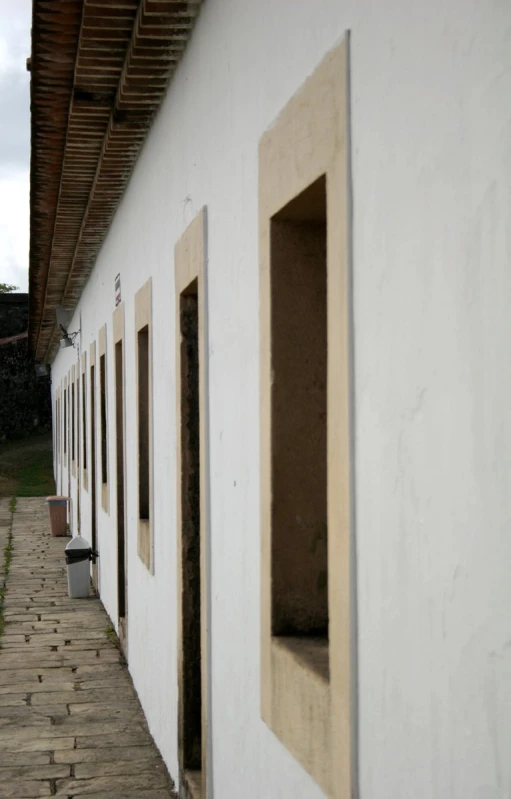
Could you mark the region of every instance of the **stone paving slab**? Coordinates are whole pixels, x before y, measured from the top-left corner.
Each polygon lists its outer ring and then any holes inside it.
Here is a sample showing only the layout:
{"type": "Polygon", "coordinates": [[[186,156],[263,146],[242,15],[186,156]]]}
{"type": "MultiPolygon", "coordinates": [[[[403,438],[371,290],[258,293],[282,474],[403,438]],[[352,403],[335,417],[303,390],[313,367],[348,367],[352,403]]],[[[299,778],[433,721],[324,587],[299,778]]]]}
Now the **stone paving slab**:
{"type": "Polygon", "coordinates": [[[137,746],[116,746],[112,746],[103,748],[99,747],[87,749],[74,749],[70,751],[63,749],[55,752],[54,759],[56,763],[71,763],[78,764],[87,763],[97,766],[104,762],[111,762],[120,763],[124,761],[136,762],[143,761],[159,762],[159,757],[157,753],[151,752],[148,747],[143,745],[137,746]]]}
{"type": "MultiPolygon", "coordinates": [[[[79,793],[74,794],[73,799],[80,799],[85,796],[88,799],[125,799],[129,795],[124,791],[118,792],[116,791],[112,792],[91,793],[79,793]]],[[[137,799],[167,799],[168,795],[165,790],[145,790],[136,792],[137,799]]]]}
{"type": "Polygon", "coordinates": [[[149,772],[133,775],[112,775],[81,779],[58,779],[56,783],[57,787],[56,796],[79,796],[97,793],[101,791],[106,792],[123,791],[126,796],[138,795],[139,791],[151,788],[161,789],[166,787],[168,779],[166,775],[160,775],[149,772]]]}
{"type": "MultiPolygon", "coordinates": [[[[12,523],[13,555],[9,574],[6,579],[5,628],[0,651],[0,799],[36,799],[53,795],[67,799],[169,799],[176,796],[164,764],[148,730],[146,722],[121,654],[106,634],[109,620],[98,599],[71,600],[67,595],[67,583],[63,551],[67,540],[50,537],[46,508],[42,499],[19,499],[14,517],[10,512],[8,500],[0,500],[0,561],[3,567],[3,553],[12,523]]],[[[0,585],[5,580],[0,569],[0,585]]]]}

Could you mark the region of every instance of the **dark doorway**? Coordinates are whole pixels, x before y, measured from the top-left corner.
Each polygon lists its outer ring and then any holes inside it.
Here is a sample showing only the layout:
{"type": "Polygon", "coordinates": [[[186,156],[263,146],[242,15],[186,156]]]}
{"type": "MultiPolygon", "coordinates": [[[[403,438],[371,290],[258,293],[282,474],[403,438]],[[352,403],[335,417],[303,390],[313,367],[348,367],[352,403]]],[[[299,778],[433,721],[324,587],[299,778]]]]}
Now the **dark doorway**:
{"type": "Polygon", "coordinates": [[[201,657],[201,554],[200,531],[201,516],[200,473],[199,363],[199,338],[197,280],[180,297],[180,317],[181,339],[180,364],[181,388],[180,404],[181,420],[181,501],[182,627],[183,666],[182,671],[182,763],[185,773],[185,779],[193,796],[201,786],[202,752],[202,680],[201,657]]]}
{"type": "MultiPolygon", "coordinates": [[[[90,404],[91,424],[90,477],[91,483],[90,487],[91,495],[91,544],[93,551],[97,551],[97,499],[96,494],[97,490],[96,467],[96,414],[95,391],[95,367],[92,363],[90,370],[90,404]]],[[[98,590],[98,564],[93,562],[92,567],[92,578],[95,589],[98,590]]]]}
{"type": "Polygon", "coordinates": [[[104,354],[100,356],[100,403],[101,425],[101,480],[103,485],[108,484],[108,461],[107,452],[108,445],[107,432],[106,387],[106,356],[104,354]]]}
{"type": "Polygon", "coordinates": [[[117,578],[119,637],[122,649],[126,655],[127,627],[127,579],[126,556],[124,479],[124,380],[123,343],[122,339],[115,344],[115,391],[116,413],[116,463],[117,472],[116,476],[117,514],[117,578]]]}

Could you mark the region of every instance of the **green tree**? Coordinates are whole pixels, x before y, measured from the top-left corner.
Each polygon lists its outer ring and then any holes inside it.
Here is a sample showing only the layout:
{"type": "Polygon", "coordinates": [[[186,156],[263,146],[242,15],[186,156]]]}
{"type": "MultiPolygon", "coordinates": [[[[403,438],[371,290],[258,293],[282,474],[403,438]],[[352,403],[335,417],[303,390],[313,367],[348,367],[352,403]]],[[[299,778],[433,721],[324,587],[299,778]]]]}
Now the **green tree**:
{"type": "Polygon", "coordinates": [[[0,293],[11,293],[15,291],[19,290],[19,287],[15,286],[14,285],[0,282],[0,293]]]}

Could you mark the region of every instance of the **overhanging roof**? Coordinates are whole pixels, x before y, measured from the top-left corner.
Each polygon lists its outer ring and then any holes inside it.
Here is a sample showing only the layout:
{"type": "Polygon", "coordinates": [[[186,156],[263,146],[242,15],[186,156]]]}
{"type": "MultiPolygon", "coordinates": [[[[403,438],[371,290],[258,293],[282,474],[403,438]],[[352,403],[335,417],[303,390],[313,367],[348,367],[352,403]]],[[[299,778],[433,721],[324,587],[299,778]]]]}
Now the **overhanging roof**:
{"type": "Polygon", "coordinates": [[[75,308],[94,264],[147,133],[191,34],[202,0],[33,0],[31,72],[31,164],[29,293],[30,297],[29,343],[37,362],[51,362],[59,339],[54,308],[59,305],[70,310],[75,308]]]}

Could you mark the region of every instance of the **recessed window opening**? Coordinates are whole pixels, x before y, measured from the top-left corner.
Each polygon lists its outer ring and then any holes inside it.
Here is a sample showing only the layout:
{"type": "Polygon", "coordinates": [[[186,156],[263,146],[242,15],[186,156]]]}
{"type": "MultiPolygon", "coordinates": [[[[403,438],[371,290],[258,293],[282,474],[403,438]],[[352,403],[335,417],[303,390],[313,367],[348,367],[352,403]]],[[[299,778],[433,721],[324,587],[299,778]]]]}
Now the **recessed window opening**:
{"type": "Polygon", "coordinates": [[[80,388],[80,378],[78,373],[77,377],[76,388],[76,452],[76,456],[77,468],[80,469],[80,395],[81,397],[80,388]]]}
{"type": "Polygon", "coordinates": [[[67,389],[64,389],[64,412],[63,416],[64,430],[63,442],[64,448],[64,454],[68,453],[67,452],[67,389]]]}
{"type": "Polygon", "coordinates": [[[184,719],[183,764],[186,771],[199,771],[202,766],[201,614],[200,523],[200,439],[199,388],[199,339],[197,279],[180,296],[180,309],[181,348],[180,359],[181,383],[181,495],[183,594],[182,598],[183,656],[183,703],[184,719]]]}
{"type": "Polygon", "coordinates": [[[71,420],[72,428],[71,426],[72,456],[72,461],[75,462],[75,384],[73,381],[72,385],[71,402],[71,406],[72,416],[71,420]]]}
{"type": "Polygon", "coordinates": [[[147,325],[138,331],[137,337],[138,353],[138,444],[139,466],[139,519],[144,520],[150,520],[150,502],[149,451],[149,329],[147,325]]]}
{"type": "MultiPolygon", "coordinates": [[[[89,397],[90,403],[90,430],[91,434],[90,467],[91,505],[91,544],[93,550],[97,550],[98,546],[97,539],[97,534],[96,487],[96,470],[97,466],[96,455],[96,382],[95,365],[91,362],[90,371],[89,397]]],[[[92,569],[93,583],[97,589],[97,565],[93,563],[92,569]]]]}
{"type": "Polygon", "coordinates": [[[56,443],[57,461],[61,461],[60,442],[60,396],[56,401],[56,443]]]}
{"type": "MultiPolygon", "coordinates": [[[[326,178],[322,176],[272,217],[270,269],[271,295],[271,365],[273,378],[271,391],[272,585],[272,635],[310,640],[304,650],[305,656],[315,661],[318,655],[313,644],[327,645],[328,638],[327,424],[327,223],[326,178]]],[[[325,656],[310,664],[322,670],[328,669],[328,649],[325,656]]]]}
{"type": "Polygon", "coordinates": [[[107,485],[108,481],[107,441],[107,419],[106,396],[106,358],[104,354],[100,356],[100,403],[101,425],[101,475],[102,483],[107,485]]]}
{"type": "Polygon", "coordinates": [[[87,471],[87,437],[86,414],[86,400],[87,396],[86,389],[86,381],[85,370],[82,375],[82,424],[83,446],[83,469],[87,471]]]}
{"type": "Polygon", "coordinates": [[[118,613],[119,619],[124,619],[126,615],[127,599],[126,571],[125,566],[125,532],[124,509],[124,378],[123,355],[123,343],[121,339],[115,345],[116,417],[116,454],[117,476],[116,486],[117,490],[117,550],[118,568],[117,572],[118,580],[118,613]]]}

